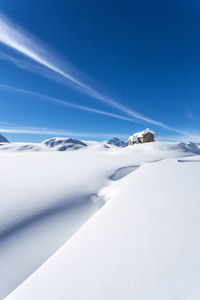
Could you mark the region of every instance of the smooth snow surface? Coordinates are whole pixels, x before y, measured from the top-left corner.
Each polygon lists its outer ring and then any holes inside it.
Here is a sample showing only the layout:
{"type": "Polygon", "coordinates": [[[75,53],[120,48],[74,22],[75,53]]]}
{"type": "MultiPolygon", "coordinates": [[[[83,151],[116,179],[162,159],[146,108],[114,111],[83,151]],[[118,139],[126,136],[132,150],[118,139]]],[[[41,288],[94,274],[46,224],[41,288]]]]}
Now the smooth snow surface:
{"type": "Polygon", "coordinates": [[[25,150],[17,151],[15,146],[0,152],[0,171],[1,193],[0,226],[1,231],[0,244],[0,283],[0,300],[11,293],[7,299],[121,299],[199,299],[200,270],[199,266],[200,232],[199,181],[200,163],[198,146],[179,143],[162,143],[158,142],[118,148],[103,148],[102,143],[82,142],[88,146],[78,151],[43,151],[44,146],[36,145],[38,151],[25,150]]]}

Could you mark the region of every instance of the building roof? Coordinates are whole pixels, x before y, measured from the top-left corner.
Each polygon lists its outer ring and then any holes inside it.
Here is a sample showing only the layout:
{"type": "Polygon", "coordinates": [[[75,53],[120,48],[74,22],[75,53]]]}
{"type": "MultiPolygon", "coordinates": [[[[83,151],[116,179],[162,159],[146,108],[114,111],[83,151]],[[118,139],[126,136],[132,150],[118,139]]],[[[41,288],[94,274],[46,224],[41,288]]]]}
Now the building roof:
{"type": "Polygon", "coordinates": [[[137,142],[138,140],[138,138],[140,138],[144,136],[145,134],[150,133],[154,135],[155,135],[155,132],[154,131],[149,129],[149,128],[146,129],[140,132],[134,133],[132,137],[131,135],[128,140],[130,140],[134,142],[137,142]]]}
{"type": "Polygon", "coordinates": [[[137,142],[138,138],[137,137],[133,135],[134,136],[130,136],[128,140],[131,140],[133,142],[137,142]]]}

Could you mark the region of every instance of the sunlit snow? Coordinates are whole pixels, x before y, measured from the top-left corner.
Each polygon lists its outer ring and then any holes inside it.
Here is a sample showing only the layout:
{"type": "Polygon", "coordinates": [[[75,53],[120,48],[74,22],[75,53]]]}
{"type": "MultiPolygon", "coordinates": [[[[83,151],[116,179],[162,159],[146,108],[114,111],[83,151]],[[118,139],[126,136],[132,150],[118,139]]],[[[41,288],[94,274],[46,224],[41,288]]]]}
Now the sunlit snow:
{"type": "Polygon", "coordinates": [[[199,251],[200,247],[200,212],[199,199],[200,149],[194,144],[156,142],[119,148],[113,145],[109,148],[103,143],[61,139],[56,138],[40,144],[10,143],[0,145],[0,176],[1,188],[0,231],[0,299],[35,299],[88,299],[199,299],[200,291],[199,251]],[[64,151],[59,150],[66,145],[64,151]]]}

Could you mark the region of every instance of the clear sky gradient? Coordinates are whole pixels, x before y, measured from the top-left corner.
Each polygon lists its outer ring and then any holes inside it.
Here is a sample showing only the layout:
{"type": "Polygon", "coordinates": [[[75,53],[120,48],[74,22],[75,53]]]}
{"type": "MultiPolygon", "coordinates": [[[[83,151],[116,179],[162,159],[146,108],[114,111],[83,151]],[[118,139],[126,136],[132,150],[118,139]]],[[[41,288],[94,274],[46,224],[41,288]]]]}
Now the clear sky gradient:
{"type": "Polygon", "coordinates": [[[14,0],[4,1],[0,0],[0,133],[12,141],[40,142],[53,136],[72,137],[89,140],[103,140],[115,136],[125,140],[131,135],[148,127],[156,132],[156,138],[171,141],[200,141],[200,2],[195,0],[116,0],[75,0],[28,0],[14,0]]]}

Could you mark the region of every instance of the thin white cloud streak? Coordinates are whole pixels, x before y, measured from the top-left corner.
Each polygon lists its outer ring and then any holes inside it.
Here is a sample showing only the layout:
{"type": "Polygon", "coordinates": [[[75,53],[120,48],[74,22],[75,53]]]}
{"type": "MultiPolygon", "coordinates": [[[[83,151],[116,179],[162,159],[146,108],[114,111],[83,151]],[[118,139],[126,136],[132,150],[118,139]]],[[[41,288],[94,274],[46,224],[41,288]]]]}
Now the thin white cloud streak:
{"type": "Polygon", "coordinates": [[[0,15],[0,42],[9,47],[23,54],[38,63],[53,71],[62,76],[70,83],[76,88],[79,89],[91,97],[93,97],[123,112],[132,117],[144,122],[158,126],[181,134],[185,134],[185,132],[180,131],[164,124],[146,117],[114,100],[109,97],[103,95],[94,89],[89,86],[85,84],[74,76],[60,68],[58,62],[53,55],[49,54],[45,47],[40,46],[38,42],[32,38],[31,40],[24,31],[18,28],[1,14],[0,15]]]}
{"type": "MultiPolygon", "coordinates": [[[[27,63],[15,58],[9,55],[3,54],[5,53],[0,52],[0,59],[6,61],[10,62],[21,68],[26,70],[30,70],[30,69],[27,65],[27,63]]],[[[33,64],[31,67],[33,68],[33,64]]]]}
{"type": "Polygon", "coordinates": [[[0,122],[0,125],[4,125],[3,126],[5,125],[8,126],[6,125],[11,126],[18,126],[16,124],[5,122],[0,122]]]}
{"type": "Polygon", "coordinates": [[[193,120],[194,118],[194,117],[189,106],[185,106],[186,114],[186,115],[189,120],[193,120]]]}
{"type": "Polygon", "coordinates": [[[177,142],[191,142],[196,143],[200,141],[200,135],[196,134],[188,134],[186,135],[181,135],[183,136],[177,135],[175,135],[163,136],[158,139],[164,141],[177,142]]]}
{"type": "Polygon", "coordinates": [[[35,74],[39,74],[39,75],[47,78],[57,82],[61,84],[70,87],[68,86],[72,86],[72,84],[66,81],[66,80],[63,76],[59,75],[53,71],[40,64],[35,64],[35,61],[32,62],[28,60],[23,60],[4,53],[0,52],[0,59],[15,65],[16,66],[26,71],[31,72],[35,74]]]}
{"type": "Polygon", "coordinates": [[[59,74],[64,77],[76,86],[84,90],[88,91],[88,94],[92,93],[92,96],[96,95],[98,98],[98,93],[94,90],[87,86],[70,74],[64,71],[57,66],[52,61],[57,61],[54,57],[47,52],[45,48],[41,46],[35,41],[24,35],[27,34],[20,29],[16,29],[16,25],[12,23],[1,14],[0,15],[0,42],[21,53],[30,58],[38,63],[59,74]]]}
{"type": "Polygon", "coordinates": [[[138,123],[138,120],[134,120],[133,118],[130,118],[116,114],[107,112],[93,108],[77,104],[73,104],[73,103],[55,98],[43,95],[30,91],[22,89],[16,88],[11,87],[6,85],[0,84],[0,89],[2,89],[13,92],[21,93],[33,96],[35,96],[41,99],[56,103],[57,104],[82,110],[91,112],[107,116],[119,119],[128,121],[134,123],[138,123]]]}
{"type": "MultiPolygon", "coordinates": [[[[11,133],[22,134],[43,135],[51,135],[63,137],[96,138],[101,138],[103,139],[112,137],[116,136],[123,139],[127,140],[128,139],[128,135],[127,134],[117,133],[102,133],[80,132],[75,132],[63,130],[44,128],[26,126],[20,125],[11,126],[7,125],[9,126],[0,126],[0,132],[3,133],[11,133]]],[[[157,140],[161,141],[174,142],[188,142],[188,141],[196,143],[196,142],[200,141],[200,135],[196,135],[192,134],[191,135],[179,136],[181,135],[176,135],[157,137],[157,140]]],[[[9,124],[11,123],[6,123],[9,124]]]]}
{"type": "MultiPolygon", "coordinates": [[[[15,65],[20,68],[28,71],[31,72],[37,73],[44,76],[47,75],[44,72],[44,67],[40,65],[36,65],[35,62],[25,61],[22,60],[18,58],[14,58],[13,56],[5,54],[5,53],[0,52],[0,59],[6,61],[15,65]]],[[[49,73],[48,76],[50,78],[52,77],[49,73]]],[[[53,77],[54,81],[56,79],[55,76],[53,77]]]]}
{"type": "Polygon", "coordinates": [[[52,129],[44,128],[40,128],[21,126],[19,125],[15,127],[0,127],[0,132],[3,133],[11,133],[24,134],[43,135],[56,135],[64,137],[74,137],[102,138],[102,139],[117,136],[121,138],[127,139],[127,134],[113,133],[100,133],[80,132],[74,132],[62,130],[52,129]]]}

